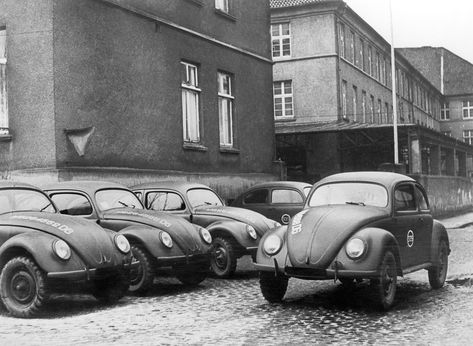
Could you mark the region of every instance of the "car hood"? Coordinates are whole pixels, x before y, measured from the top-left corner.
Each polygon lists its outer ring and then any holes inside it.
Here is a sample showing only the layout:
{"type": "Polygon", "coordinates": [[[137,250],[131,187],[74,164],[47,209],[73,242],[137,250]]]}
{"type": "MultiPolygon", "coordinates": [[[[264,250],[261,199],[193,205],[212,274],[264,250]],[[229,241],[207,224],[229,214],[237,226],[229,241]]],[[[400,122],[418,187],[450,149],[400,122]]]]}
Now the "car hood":
{"type": "Polygon", "coordinates": [[[220,206],[207,206],[195,209],[195,215],[204,215],[222,217],[233,220],[245,223],[250,225],[254,227],[257,233],[261,236],[268,230],[271,226],[266,217],[256,212],[246,209],[236,207],[220,206]]]}
{"type": "Polygon", "coordinates": [[[374,221],[389,216],[388,212],[383,209],[365,206],[339,205],[334,206],[327,206],[315,207],[303,210],[292,219],[287,232],[287,247],[291,263],[295,266],[305,266],[315,268],[325,268],[329,265],[350,236],[364,226],[374,221]]]}
{"type": "Polygon", "coordinates": [[[183,251],[187,254],[198,253],[202,251],[205,246],[196,228],[193,224],[182,218],[168,213],[150,210],[127,208],[116,208],[105,212],[103,218],[107,220],[113,220],[128,221],[134,223],[141,224],[160,229],[170,234],[173,240],[179,247],[183,251]]]}
{"type": "Polygon", "coordinates": [[[117,265],[123,263],[123,255],[117,248],[114,243],[112,236],[100,226],[93,222],[82,218],[42,212],[16,212],[0,216],[0,224],[9,225],[17,227],[36,230],[64,240],[83,261],[90,267],[102,267],[110,265],[117,265]]]}

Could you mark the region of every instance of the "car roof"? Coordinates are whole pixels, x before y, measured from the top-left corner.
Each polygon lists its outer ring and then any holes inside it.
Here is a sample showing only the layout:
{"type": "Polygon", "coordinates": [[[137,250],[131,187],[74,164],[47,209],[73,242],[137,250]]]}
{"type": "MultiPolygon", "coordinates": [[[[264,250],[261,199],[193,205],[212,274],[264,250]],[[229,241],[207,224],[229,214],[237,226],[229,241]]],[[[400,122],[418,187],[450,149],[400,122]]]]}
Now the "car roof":
{"type": "Polygon", "coordinates": [[[39,188],[33,185],[21,182],[11,181],[0,181],[0,189],[3,188],[30,188],[38,190],[39,188]]]}
{"type": "Polygon", "coordinates": [[[296,188],[300,190],[302,190],[307,187],[312,187],[312,184],[302,182],[292,181],[271,181],[269,182],[259,183],[251,186],[247,191],[251,189],[261,188],[274,187],[291,187],[296,188]]]}
{"type": "Polygon", "coordinates": [[[400,182],[407,181],[415,181],[414,179],[408,176],[397,173],[380,171],[361,171],[357,172],[349,172],[334,174],[324,178],[315,184],[317,186],[331,182],[353,181],[354,182],[375,182],[383,185],[387,187],[390,187],[400,182]]]}
{"type": "Polygon", "coordinates": [[[139,184],[129,188],[133,190],[148,189],[170,189],[178,191],[184,193],[190,189],[200,188],[213,190],[208,186],[203,184],[183,181],[158,181],[154,182],[151,182],[139,184]]]}
{"type": "Polygon", "coordinates": [[[114,188],[128,189],[126,186],[112,182],[106,181],[85,181],[79,180],[81,181],[67,181],[49,184],[44,186],[43,185],[43,189],[47,191],[52,190],[56,190],[63,189],[83,191],[89,194],[93,194],[96,190],[114,188]]]}

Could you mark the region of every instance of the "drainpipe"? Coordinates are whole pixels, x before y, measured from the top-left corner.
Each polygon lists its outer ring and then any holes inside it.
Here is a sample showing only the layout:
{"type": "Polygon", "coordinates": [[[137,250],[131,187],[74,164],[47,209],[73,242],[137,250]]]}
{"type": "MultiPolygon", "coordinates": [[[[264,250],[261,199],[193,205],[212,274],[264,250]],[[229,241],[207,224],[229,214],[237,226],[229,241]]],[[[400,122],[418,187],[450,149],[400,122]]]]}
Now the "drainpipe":
{"type": "Polygon", "coordinates": [[[443,49],[441,49],[440,66],[440,74],[441,84],[440,86],[442,95],[444,95],[444,53],[443,49]]]}

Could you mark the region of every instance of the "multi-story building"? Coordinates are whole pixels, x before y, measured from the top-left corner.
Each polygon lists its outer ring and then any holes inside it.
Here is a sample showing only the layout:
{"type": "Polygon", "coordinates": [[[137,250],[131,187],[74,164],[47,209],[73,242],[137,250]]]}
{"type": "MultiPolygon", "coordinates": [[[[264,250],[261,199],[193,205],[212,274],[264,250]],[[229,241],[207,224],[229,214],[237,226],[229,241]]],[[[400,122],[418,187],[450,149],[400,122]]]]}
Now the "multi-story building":
{"type": "MultiPolygon", "coordinates": [[[[390,44],[342,1],[300,0],[271,0],[272,55],[274,62],[273,73],[274,115],[276,126],[277,156],[288,163],[288,174],[295,179],[314,180],[334,172],[357,170],[376,170],[385,163],[393,163],[394,141],[390,44]]],[[[404,56],[395,52],[395,79],[399,150],[401,163],[405,165],[407,173],[435,175],[467,176],[467,155],[472,152],[471,147],[462,141],[442,134],[440,119],[444,97],[437,85],[427,78],[404,56]]]]}
{"type": "Polygon", "coordinates": [[[261,1],[227,0],[184,0],[162,1],[126,0],[7,0],[0,3],[0,97],[0,165],[3,176],[14,178],[62,179],[105,178],[126,182],[134,182],[152,179],[194,179],[210,184],[224,193],[255,181],[274,179],[274,122],[272,116],[272,66],[269,28],[270,14],[269,2],[261,1]]]}

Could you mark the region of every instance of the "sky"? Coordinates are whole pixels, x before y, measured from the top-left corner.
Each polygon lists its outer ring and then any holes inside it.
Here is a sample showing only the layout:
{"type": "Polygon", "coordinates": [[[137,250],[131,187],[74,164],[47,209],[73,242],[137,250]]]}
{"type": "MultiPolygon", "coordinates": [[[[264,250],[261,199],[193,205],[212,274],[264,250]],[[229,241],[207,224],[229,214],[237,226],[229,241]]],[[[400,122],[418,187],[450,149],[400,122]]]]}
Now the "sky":
{"type": "MultiPolygon", "coordinates": [[[[446,1],[436,0],[392,0],[392,10],[394,34],[394,47],[416,47],[423,46],[444,47],[473,64],[473,0],[450,0],[446,1]]],[[[391,42],[390,5],[390,0],[344,0],[348,5],[352,9],[389,42],[391,42]]]]}

